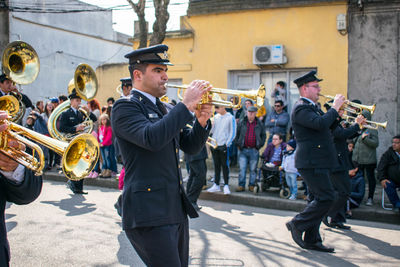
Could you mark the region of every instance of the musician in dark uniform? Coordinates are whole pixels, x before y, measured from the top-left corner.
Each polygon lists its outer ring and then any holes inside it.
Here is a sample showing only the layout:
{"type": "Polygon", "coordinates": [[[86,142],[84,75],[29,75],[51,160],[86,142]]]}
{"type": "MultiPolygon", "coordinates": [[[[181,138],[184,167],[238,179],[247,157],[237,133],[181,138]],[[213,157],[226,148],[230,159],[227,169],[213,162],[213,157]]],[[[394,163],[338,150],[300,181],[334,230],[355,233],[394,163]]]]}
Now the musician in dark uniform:
{"type": "MultiPolygon", "coordinates": [[[[13,203],[20,205],[27,204],[35,200],[40,194],[42,187],[42,176],[34,176],[33,172],[1,153],[0,154],[0,230],[0,267],[4,267],[9,266],[10,254],[10,250],[7,238],[7,232],[5,224],[5,209],[7,201],[13,203]]],[[[8,145],[18,149],[24,149],[25,146],[15,141],[9,141],[8,145]]],[[[0,120],[5,120],[8,116],[5,111],[0,111],[0,120]]],[[[6,125],[3,123],[0,124],[0,132],[6,130],[6,125]]]]}
{"type": "Polygon", "coordinates": [[[297,150],[295,160],[295,166],[305,181],[313,197],[313,201],[309,202],[305,209],[286,224],[287,228],[291,232],[293,240],[302,248],[322,251],[327,252],[332,252],[335,250],[323,245],[319,233],[319,229],[321,221],[328,211],[332,204],[335,198],[334,190],[330,178],[331,169],[337,166],[337,158],[333,141],[332,132],[332,128],[337,126],[338,111],[346,99],[341,95],[336,95],[331,109],[324,114],[316,105],[319,97],[320,88],[318,83],[323,80],[318,79],[314,70],[293,81],[298,86],[301,97],[296,103],[293,109],[291,117],[293,129],[297,144],[297,150]]]}
{"type": "Polygon", "coordinates": [[[121,84],[121,93],[122,91],[121,97],[127,97],[129,96],[132,89],[132,81],[130,77],[120,78],[121,84]]]}
{"type": "MultiPolygon", "coordinates": [[[[85,129],[85,125],[81,123],[85,120],[83,114],[79,110],[81,103],[81,99],[74,88],[72,92],[68,97],[70,100],[70,108],[62,113],[60,116],[59,132],[66,133],[75,134],[81,132],[85,129]]],[[[88,193],[83,191],[83,178],[78,181],[68,181],[68,185],[71,190],[74,194],[86,194],[88,193]]],[[[90,119],[94,122],[98,120],[95,115],[91,113],[87,109],[90,119]]],[[[83,109],[87,107],[82,106],[83,109]]]]}
{"type": "Polygon", "coordinates": [[[183,100],[174,107],[161,102],[159,98],[166,94],[167,68],[170,64],[166,52],[169,48],[165,45],[157,45],[151,47],[138,49],[126,55],[129,60],[129,70],[132,78],[133,88],[130,97],[117,100],[113,106],[112,127],[119,144],[125,168],[125,175],[122,205],[122,217],[123,227],[128,238],[138,254],[147,266],[188,266],[189,244],[188,216],[192,218],[199,216],[186,196],[182,183],[182,176],[179,164],[179,148],[186,153],[197,154],[205,144],[211,127],[209,119],[212,112],[210,104],[202,105],[196,109],[201,97],[211,88],[208,82],[197,80],[192,82],[186,90],[183,100]],[[194,120],[191,112],[195,113],[196,118],[192,130],[184,126],[194,120]]]}
{"type": "MultiPolygon", "coordinates": [[[[347,230],[351,228],[350,226],[343,224],[346,222],[345,211],[345,206],[351,191],[350,179],[349,174],[349,170],[353,168],[349,158],[347,139],[353,138],[357,136],[361,126],[367,120],[362,116],[360,115],[355,118],[355,123],[346,128],[342,127],[343,121],[337,125],[333,131],[334,143],[338,160],[338,166],[332,170],[331,176],[331,180],[336,193],[336,198],[333,204],[327,214],[323,219],[323,223],[329,227],[339,228],[347,230]]],[[[340,107],[339,113],[340,118],[344,113],[344,109],[340,107]]],[[[327,105],[326,107],[328,111],[331,107],[327,105]]]]}

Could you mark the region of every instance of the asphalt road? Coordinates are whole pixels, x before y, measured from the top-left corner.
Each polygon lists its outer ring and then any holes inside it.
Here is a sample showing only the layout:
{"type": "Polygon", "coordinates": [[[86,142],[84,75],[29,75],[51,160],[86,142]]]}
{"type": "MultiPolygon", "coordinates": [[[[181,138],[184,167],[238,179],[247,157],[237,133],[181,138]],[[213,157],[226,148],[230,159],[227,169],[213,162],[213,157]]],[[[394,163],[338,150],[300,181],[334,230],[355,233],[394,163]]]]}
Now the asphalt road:
{"type": "MultiPolygon", "coordinates": [[[[322,227],[321,234],[325,244],[335,247],[337,253],[331,254],[302,250],[292,241],[284,223],[294,216],[294,212],[273,210],[207,201],[199,201],[203,207],[200,218],[190,221],[190,266],[396,266],[400,266],[400,226],[364,221],[351,220],[352,231],[344,231],[322,227]]],[[[73,195],[65,188],[65,183],[46,181],[41,195],[35,202],[25,206],[9,205],[6,211],[6,220],[12,256],[11,267],[44,266],[144,266],[134,251],[121,228],[121,220],[113,206],[119,194],[118,190],[95,187],[84,187],[90,193],[84,196],[73,195]]]]}

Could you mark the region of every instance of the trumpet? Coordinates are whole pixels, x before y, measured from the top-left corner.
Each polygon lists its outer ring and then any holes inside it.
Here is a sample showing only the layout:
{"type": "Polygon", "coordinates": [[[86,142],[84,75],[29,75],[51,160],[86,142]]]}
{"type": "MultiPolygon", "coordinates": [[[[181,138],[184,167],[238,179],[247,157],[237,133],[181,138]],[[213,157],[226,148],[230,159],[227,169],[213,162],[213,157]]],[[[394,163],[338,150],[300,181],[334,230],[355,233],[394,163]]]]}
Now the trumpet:
{"type": "Polygon", "coordinates": [[[54,151],[58,154],[62,156],[62,168],[65,176],[71,180],[80,180],[85,177],[91,172],[95,165],[99,156],[99,145],[95,137],[90,134],[81,134],[76,137],[69,143],[57,140],[28,129],[10,121],[5,121],[8,125],[8,129],[0,134],[0,152],[6,155],[28,168],[34,171],[36,175],[41,175],[45,164],[45,161],[42,149],[36,144],[32,142],[38,143],[54,151]],[[13,138],[22,143],[32,148],[33,152],[32,155],[7,146],[8,138],[13,138]]]}
{"type": "MultiPolygon", "coordinates": [[[[361,112],[355,112],[355,110],[351,109],[351,107],[356,108],[362,110],[368,110],[371,114],[371,116],[374,112],[376,107],[376,104],[370,105],[364,105],[349,101],[350,100],[346,100],[345,105],[348,105],[343,109],[346,111],[350,113],[354,113],[358,114],[361,112]]],[[[319,94],[318,95],[326,98],[332,100],[334,100],[334,96],[319,94]]],[[[326,103],[331,106],[332,104],[330,103],[326,103]]]]}
{"type": "MultiPolygon", "coordinates": [[[[386,129],[387,125],[387,121],[383,122],[377,122],[366,120],[367,125],[361,125],[360,129],[361,128],[373,129],[377,130],[380,126],[381,127],[385,129],[386,129]]],[[[344,114],[343,117],[347,122],[354,122],[356,118],[356,117],[344,114]]]]}
{"type": "MultiPolygon", "coordinates": [[[[207,144],[213,148],[216,149],[218,146],[216,139],[212,138],[213,137],[208,136],[206,143],[207,144]]],[[[191,129],[194,127],[189,124],[186,124],[186,128],[187,127],[191,129]]]]}
{"type": "MultiPolygon", "coordinates": [[[[241,101],[242,97],[251,99],[256,102],[258,108],[264,105],[265,91],[265,87],[262,83],[257,90],[251,90],[247,91],[228,89],[217,88],[213,88],[208,92],[203,95],[201,100],[199,104],[209,104],[231,108],[239,108],[242,106],[241,101]],[[229,95],[238,96],[238,103],[231,103],[233,102],[223,100],[220,95],[229,95]],[[211,98],[213,100],[208,100],[211,98]]],[[[183,101],[183,97],[181,94],[181,89],[187,89],[190,85],[180,85],[166,84],[167,87],[177,88],[178,90],[177,94],[179,99],[183,101]]]]}

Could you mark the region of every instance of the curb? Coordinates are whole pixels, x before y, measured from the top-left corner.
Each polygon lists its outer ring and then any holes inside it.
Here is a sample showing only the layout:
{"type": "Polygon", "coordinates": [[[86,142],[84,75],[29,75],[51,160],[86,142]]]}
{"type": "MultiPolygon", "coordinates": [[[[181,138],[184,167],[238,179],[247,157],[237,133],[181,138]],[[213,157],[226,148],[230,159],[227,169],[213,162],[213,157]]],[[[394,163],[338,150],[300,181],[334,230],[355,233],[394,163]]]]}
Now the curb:
{"type": "MultiPolygon", "coordinates": [[[[303,210],[306,206],[306,201],[298,200],[293,201],[275,196],[265,195],[264,193],[254,194],[249,192],[233,193],[229,195],[225,195],[222,193],[211,193],[204,191],[200,195],[199,199],[227,203],[244,205],[270,209],[283,210],[299,212],[303,210]]],[[[384,210],[379,206],[376,205],[371,207],[363,206],[353,210],[353,214],[352,219],[387,223],[400,224],[400,216],[398,212],[384,210]]],[[[85,185],[102,187],[107,188],[118,189],[118,181],[114,178],[100,178],[90,179],[85,179],[85,185]]],[[[43,175],[43,179],[53,181],[66,182],[67,178],[61,174],[54,172],[48,172],[43,175]]]]}

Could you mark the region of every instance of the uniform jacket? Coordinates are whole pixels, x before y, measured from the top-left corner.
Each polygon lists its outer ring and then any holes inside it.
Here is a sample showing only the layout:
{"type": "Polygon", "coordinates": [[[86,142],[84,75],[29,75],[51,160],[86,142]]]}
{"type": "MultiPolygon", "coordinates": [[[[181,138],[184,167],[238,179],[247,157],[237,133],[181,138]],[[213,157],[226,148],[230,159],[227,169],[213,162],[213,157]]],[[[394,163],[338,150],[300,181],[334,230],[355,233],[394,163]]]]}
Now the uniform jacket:
{"type": "MultiPolygon", "coordinates": [[[[146,226],[157,226],[182,222],[188,214],[191,218],[199,216],[187,198],[182,185],[182,176],[179,164],[179,148],[186,153],[195,154],[202,149],[208,136],[209,132],[196,121],[192,130],[184,126],[193,120],[193,116],[183,103],[179,103],[170,110],[168,114],[163,116],[162,112],[146,97],[139,92],[134,90],[130,99],[118,99],[113,106],[112,125],[114,134],[119,144],[125,168],[123,199],[123,229],[129,229],[146,226]]],[[[206,128],[211,129],[210,121],[206,128]]]]}
{"type": "Polygon", "coordinates": [[[400,185],[400,161],[399,157],[393,149],[392,147],[389,147],[387,151],[383,154],[379,162],[378,167],[378,177],[379,181],[386,179],[393,181],[397,184],[400,185]]]}
{"type": "Polygon", "coordinates": [[[5,224],[5,211],[6,201],[21,205],[30,203],[36,199],[39,195],[41,191],[42,185],[42,180],[41,176],[34,176],[32,171],[25,169],[25,174],[24,179],[22,183],[18,185],[4,177],[1,173],[0,176],[0,217],[1,215],[0,224],[0,249],[5,249],[9,253],[9,247],[7,239],[7,234],[5,224]]]}
{"type": "MultiPolygon", "coordinates": [[[[78,112],[75,113],[73,109],[70,106],[70,108],[62,113],[60,117],[60,121],[59,130],[64,133],[76,133],[76,126],[84,121],[84,117],[82,113],[78,111],[78,112]]],[[[91,121],[96,122],[97,120],[96,116],[92,113],[89,114],[91,121]]]]}
{"type": "MultiPolygon", "coordinates": [[[[247,125],[248,119],[246,115],[242,120],[239,121],[236,134],[235,143],[240,149],[244,149],[245,138],[247,129],[247,125]]],[[[256,125],[255,129],[256,139],[256,146],[257,150],[261,148],[264,144],[266,139],[266,135],[263,123],[256,117],[255,119],[257,124],[256,125]]]]}
{"type": "Polygon", "coordinates": [[[198,160],[204,160],[208,158],[208,154],[207,151],[206,146],[204,146],[199,153],[193,155],[191,154],[185,154],[185,160],[188,162],[192,162],[198,160]]]}
{"type": "Polygon", "coordinates": [[[357,135],[360,129],[358,124],[355,124],[347,128],[343,128],[340,124],[334,129],[332,133],[334,137],[334,143],[338,160],[338,167],[333,169],[334,173],[336,171],[346,171],[352,169],[353,169],[352,163],[350,162],[349,155],[347,140],[348,139],[352,138],[356,135],[357,135]]]}
{"type": "Polygon", "coordinates": [[[332,108],[324,114],[317,106],[311,103],[306,99],[301,98],[296,102],[291,115],[292,125],[297,143],[295,161],[295,167],[298,169],[321,168],[326,169],[331,169],[337,166],[337,160],[331,129],[337,122],[338,114],[336,110],[332,108]]]}

